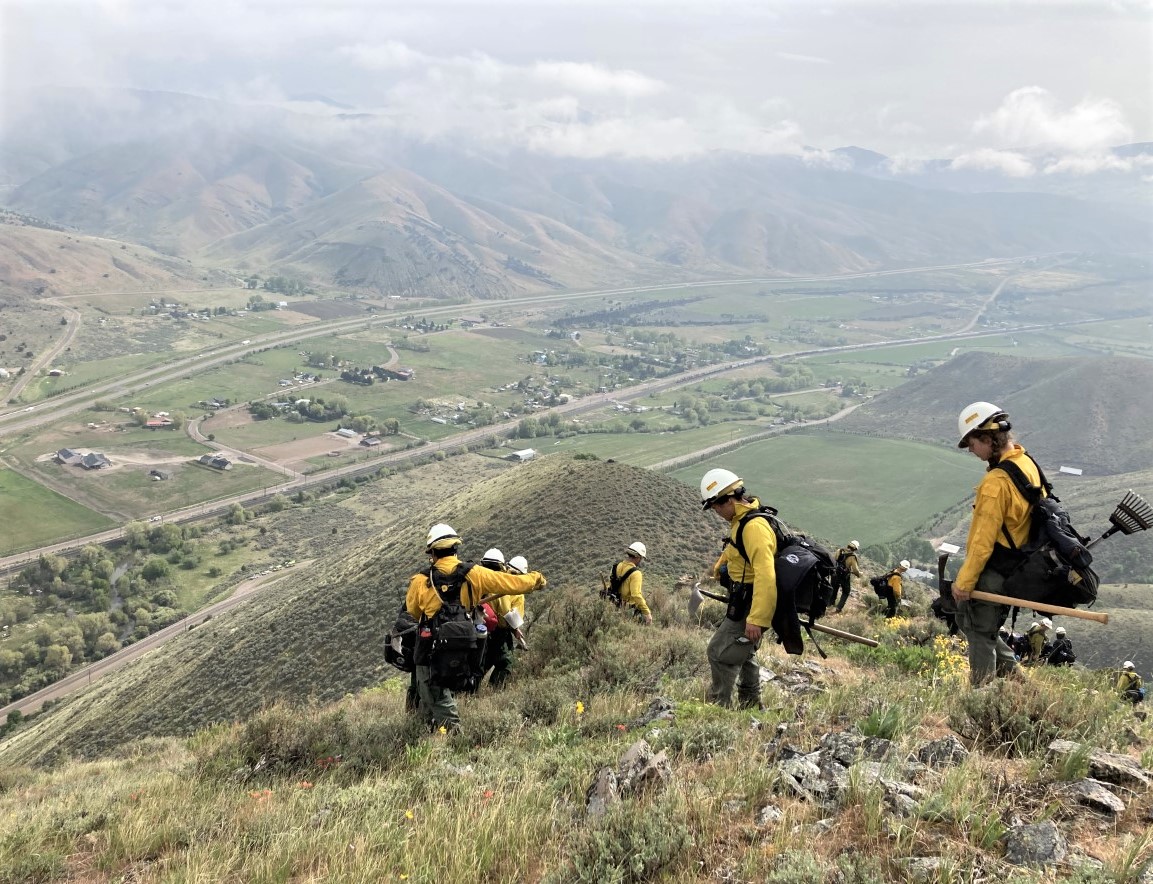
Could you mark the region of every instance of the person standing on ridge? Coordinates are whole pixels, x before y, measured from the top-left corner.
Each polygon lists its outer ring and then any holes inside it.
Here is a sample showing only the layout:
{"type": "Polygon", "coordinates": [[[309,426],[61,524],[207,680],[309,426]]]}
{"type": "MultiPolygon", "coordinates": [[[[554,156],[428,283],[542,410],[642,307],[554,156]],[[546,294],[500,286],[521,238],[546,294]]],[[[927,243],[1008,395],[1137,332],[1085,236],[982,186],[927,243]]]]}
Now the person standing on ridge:
{"type": "Polygon", "coordinates": [[[406,597],[406,609],[418,622],[418,635],[415,656],[415,678],[420,700],[420,711],[434,728],[459,729],[460,721],[452,688],[440,683],[434,672],[437,654],[446,652],[438,647],[436,631],[445,627],[438,615],[446,605],[459,604],[470,617],[474,617],[483,597],[525,594],[545,588],[548,584],[543,574],[533,571],[521,576],[463,564],[457,554],[462,541],[454,529],[447,524],[439,523],[429,529],[424,546],[431,565],[411,578],[406,597]],[[460,585],[456,600],[452,596],[455,585],[460,585]]]}
{"type": "Polygon", "coordinates": [[[643,595],[643,574],[640,567],[647,558],[647,547],[643,542],[635,541],[626,548],[626,558],[613,566],[610,577],[611,586],[619,588],[620,606],[630,608],[635,615],[647,625],[651,625],[653,621],[651,611],[643,595]]]}
{"type": "Polygon", "coordinates": [[[837,566],[834,579],[835,583],[834,590],[839,590],[840,595],[835,604],[835,612],[841,613],[851,593],[852,577],[861,577],[857,554],[860,545],[857,540],[850,540],[846,547],[841,548],[836,551],[836,562],[837,566]]]}
{"type": "Polygon", "coordinates": [[[711,672],[711,682],[707,692],[707,701],[724,706],[730,706],[735,683],[739,705],[744,708],[758,708],[760,704],[761,679],[756,657],[763,633],[772,624],[777,604],[775,557],[777,550],[776,535],[766,518],[751,518],[744,523],[742,541],[746,556],[740,554],[736,541],[743,517],[760,509],[759,500],[747,497],[743,479],[728,470],[716,468],[705,473],[700,484],[702,505],[729,523],[728,539],[712,573],[729,591],[729,602],[725,617],[710,640],[707,653],[711,672]]]}
{"type": "Polygon", "coordinates": [[[1115,689],[1120,696],[1136,705],[1142,702],[1145,696],[1142,677],[1135,670],[1135,664],[1131,661],[1125,661],[1115,683],[1115,689]]]}
{"type": "Polygon", "coordinates": [[[1071,641],[1068,637],[1064,627],[1057,627],[1055,631],[1055,637],[1052,648],[1046,658],[1048,664],[1054,666],[1071,666],[1076,662],[1076,658],[1071,641]]]}
{"type": "Polygon", "coordinates": [[[991,402],[977,401],[966,407],[958,417],[959,448],[966,449],[988,465],[987,472],[977,487],[973,514],[966,545],[965,559],[952,587],[952,598],[957,604],[956,621],[967,638],[971,685],[978,686],[997,677],[1018,674],[1016,659],[1008,645],[998,637],[998,630],[1008,617],[1009,606],[974,600],[970,596],[974,589],[1001,595],[1013,550],[1003,541],[1007,535],[1018,549],[1028,541],[1031,519],[1031,507],[1018,490],[1008,472],[993,467],[1002,460],[1013,462],[1021,469],[1031,485],[1041,485],[1038,467],[1013,437],[1008,414],[991,402]]]}

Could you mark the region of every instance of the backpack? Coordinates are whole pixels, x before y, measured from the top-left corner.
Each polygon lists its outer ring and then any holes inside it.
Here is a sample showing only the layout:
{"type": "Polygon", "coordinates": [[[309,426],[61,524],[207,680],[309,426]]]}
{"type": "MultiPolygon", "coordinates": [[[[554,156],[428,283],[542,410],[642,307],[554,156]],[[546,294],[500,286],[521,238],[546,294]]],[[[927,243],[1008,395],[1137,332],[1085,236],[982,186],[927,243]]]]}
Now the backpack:
{"type": "Polygon", "coordinates": [[[1005,576],[1004,593],[1024,600],[1071,607],[1083,604],[1091,605],[1096,601],[1099,578],[1090,566],[1093,558],[1087,545],[1089,541],[1073,528],[1067,511],[1053,492],[1053,488],[1038,464],[1030,457],[1038,471],[1041,487],[1031,485],[1018,465],[1006,460],[993,466],[1007,473],[1020,493],[1032,508],[1029,539],[1019,550],[1003,525],[1002,531],[1010,550],[1015,553],[1005,576]]]}
{"type": "Polygon", "coordinates": [[[1050,665],[1056,666],[1071,665],[1076,662],[1076,656],[1072,649],[1071,642],[1067,639],[1059,639],[1054,645],[1048,656],[1047,661],[1050,665]]]}
{"type": "Polygon", "coordinates": [[[619,608],[622,604],[621,589],[624,583],[638,568],[634,565],[629,565],[618,577],[616,564],[610,570],[608,579],[602,578],[603,589],[600,594],[602,598],[610,600],[619,608]]]}
{"type": "Polygon", "coordinates": [[[417,622],[402,604],[392,629],[385,637],[385,661],[402,672],[412,672],[415,667],[415,650],[417,635],[417,622]]]}
{"type": "Polygon", "coordinates": [[[838,579],[850,573],[845,562],[850,555],[856,555],[855,551],[847,548],[843,548],[837,552],[835,564],[836,568],[835,575],[838,579]]]}
{"type": "Polygon", "coordinates": [[[431,670],[430,684],[455,691],[470,690],[477,684],[487,631],[482,620],[477,619],[476,613],[461,603],[461,591],[467,575],[474,565],[470,563],[461,563],[450,574],[444,575],[432,566],[427,573],[431,584],[441,601],[441,608],[430,618],[422,620],[421,625],[428,628],[428,664],[431,670]]]}
{"type": "Polygon", "coordinates": [[[886,599],[888,598],[892,590],[888,582],[895,572],[891,571],[884,574],[871,577],[869,581],[874,592],[879,598],[886,599]]]}
{"type": "Polygon", "coordinates": [[[743,531],[748,521],[754,518],[764,518],[773,530],[778,545],[774,561],[777,586],[777,605],[771,625],[788,654],[802,654],[804,646],[801,631],[802,625],[821,656],[826,656],[812,636],[812,624],[824,615],[830,598],[835,594],[833,579],[836,569],[836,561],[830,552],[801,534],[792,532],[777,516],[777,510],[768,505],[742,516],[737,528],[732,543],[746,563],[750,561],[743,543],[743,531]],[[801,622],[799,614],[807,615],[807,622],[801,622]]]}

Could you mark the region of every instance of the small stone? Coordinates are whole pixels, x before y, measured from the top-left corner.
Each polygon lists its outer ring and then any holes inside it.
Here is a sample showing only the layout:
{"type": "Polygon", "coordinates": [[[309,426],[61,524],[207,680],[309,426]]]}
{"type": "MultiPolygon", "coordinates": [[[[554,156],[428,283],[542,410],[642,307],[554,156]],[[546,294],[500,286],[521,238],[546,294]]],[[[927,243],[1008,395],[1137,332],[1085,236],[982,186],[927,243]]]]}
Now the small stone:
{"type": "Polygon", "coordinates": [[[1126,806],[1124,802],[1110,791],[1100,781],[1089,778],[1073,783],[1066,788],[1067,793],[1081,803],[1098,810],[1114,814],[1119,814],[1124,812],[1126,806]]]}
{"type": "Polygon", "coordinates": [[[1014,865],[1039,866],[1061,862],[1068,853],[1067,842],[1053,821],[1046,821],[1013,829],[1007,836],[1006,861],[1014,865]]]}

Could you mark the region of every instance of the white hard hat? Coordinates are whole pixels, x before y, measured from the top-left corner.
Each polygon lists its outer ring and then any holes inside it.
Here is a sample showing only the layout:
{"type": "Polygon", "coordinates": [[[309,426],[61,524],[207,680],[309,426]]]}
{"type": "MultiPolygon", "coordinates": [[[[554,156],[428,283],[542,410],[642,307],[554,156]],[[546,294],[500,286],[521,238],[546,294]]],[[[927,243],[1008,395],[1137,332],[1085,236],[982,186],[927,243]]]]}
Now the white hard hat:
{"type": "Polygon", "coordinates": [[[426,549],[446,549],[457,545],[461,542],[459,536],[452,527],[444,523],[439,523],[434,525],[429,529],[426,541],[426,549]]]}
{"type": "Polygon", "coordinates": [[[643,558],[647,558],[647,547],[643,542],[637,541],[631,544],[627,547],[627,551],[643,558]]]}
{"type": "Polygon", "coordinates": [[[1043,626],[1047,629],[1052,628],[1053,624],[1051,619],[1047,618],[1043,618],[1041,621],[1042,626],[1043,626]]]}
{"type": "Polygon", "coordinates": [[[860,545],[857,540],[850,540],[848,544],[849,548],[854,549],[854,550],[859,549],[860,545]]]}
{"type": "Polygon", "coordinates": [[[508,564],[510,568],[521,574],[528,574],[528,564],[526,559],[524,556],[518,555],[509,559],[508,564]]]}
{"type": "Polygon", "coordinates": [[[705,473],[701,480],[700,486],[701,500],[706,510],[716,498],[720,497],[734,490],[742,484],[743,480],[734,473],[728,470],[720,468],[714,468],[705,473]]]}
{"type": "Polygon", "coordinates": [[[1122,664],[1124,669],[1130,670],[1135,668],[1133,661],[1126,661],[1122,664]]]}
{"type": "Polygon", "coordinates": [[[1066,634],[1066,629],[1063,627],[1057,627],[1055,634],[1059,636],[1062,636],[1066,634]]]}
{"type": "Polygon", "coordinates": [[[912,566],[908,560],[901,560],[899,564],[899,568],[906,570],[912,566]]]}
{"type": "Polygon", "coordinates": [[[495,563],[505,564],[505,557],[501,550],[495,548],[491,548],[486,551],[482,557],[482,561],[497,562],[495,563]]]}
{"type": "Polygon", "coordinates": [[[959,448],[966,448],[968,436],[973,430],[1007,430],[1011,428],[1007,414],[997,406],[991,403],[983,401],[979,401],[971,404],[961,411],[958,420],[959,448]]]}

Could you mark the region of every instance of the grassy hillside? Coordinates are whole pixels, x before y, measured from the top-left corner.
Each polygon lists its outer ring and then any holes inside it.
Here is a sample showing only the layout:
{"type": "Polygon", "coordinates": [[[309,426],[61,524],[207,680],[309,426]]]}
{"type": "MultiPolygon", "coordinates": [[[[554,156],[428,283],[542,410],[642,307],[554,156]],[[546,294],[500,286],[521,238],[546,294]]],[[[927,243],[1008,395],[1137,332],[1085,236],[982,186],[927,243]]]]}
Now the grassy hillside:
{"type": "MultiPolygon", "coordinates": [[[[82,696],[68,700],[6,748],[14,759],[41,760],[65,754],[99,752],[141,735],[187,734],[208,723],[245,718],[272,701],[332,700],[374,684],[392,671],[383,664],[382,646],[411,574],[428,563],[422,551],[425,532],[431,523],[448,520],[465,538],[464,557],[476,559],[490,546],[500,546],[507,555],[523,554],[556,585],[594,597],[600,577],[634,539],[645,541],[651,554],[646,586],[667,589],[683,572],[696,573],[715,558],[723,526],[701,512],[697,496],[681,484],[631,466],[557,457],[530,463],[459,490],[438,486],[431,471],[418,476],[416,490],[428,503],[423,509],[387,500],[395,515],[380,536],[343,541],[311,569],[292,575],[251,602],[178,638],[82,696]]],[[[347,526],[331,510],[321,514],[344,539],[347,526]]],[[[529,609],[539,611],[548,604],[546,596],[529,600],[529,609]]]]}
{"type": "Polygon", "coordinates": [[[982,353],[965,353],[889,392],[882,394],[840,423],[844,429],[893,437],[902,437],[956,446],[956,417],[968,403],[981,399],[995,403],[1009,412],[1019,439],[1043,463],[1052,479],[1061,465],[1082,468],[1089,477],[1146,469],[1153,460],[1153,361],[1131,358],[1097,358],[1025,359],[982,353]]]}
{"type": "MultiPolygon", "coordinates": [[[[619,882],[763,881],[778,884],[1007,881],[1016,884],[1138,884],[1153,855],[1148,823],[1153,793],[1138,784],[1118,789],[1126,808],[1108,816],[1079,806],[1069,789],[1088,774],[1090,748],[1122,753],[1134,763],[1153,767],[1153,725],[1109,692],[1102,677],[1084,671],[1036,669],[1025,683],[1004,682],[982,692],[963,690],[957,650],[924,620],[879,630],[858,612],[838,624],[879,635],[878,652],[826,642],[831,660],[797,660],[765,646],[758,657],[767,677],[763,711],[730,711],[702,704],[708,631],[686,621],[680,609],[661,610],[658,629],[643,629],[572,586],[556,590],[508,689],[461,700],[463,733],[430,735],[404,710],[400,680],[329,705],[275,706],[185,740],[152,738],[117,747],[101,759],[42,770],[7,764],[0,779],[0,882],[125,881],[364,882],[368,881],[619,882]],[[591,785],[617,769],[629,749],[661,754],[643,784],[620,780],[621,797],[598,816],[585,807],[591,785]],[[1029,824],[1053,824],[1069,846],[1067,856],[1043,869],[1009,863],[1010,847],[1029,824]],[[944,763],[923,753],[931,740],[956,740],[958,756],[944,763]],[[1055,737],[1079,741],[1085,747],[1065,758],[1046,751],[1055,737]]],[[[706,627],[719,612],[706,608],[706,627]]]]}

